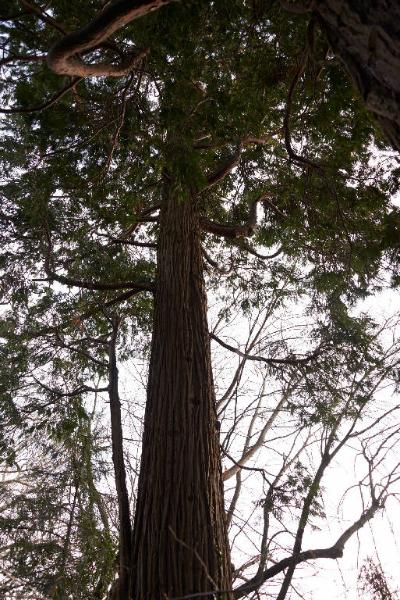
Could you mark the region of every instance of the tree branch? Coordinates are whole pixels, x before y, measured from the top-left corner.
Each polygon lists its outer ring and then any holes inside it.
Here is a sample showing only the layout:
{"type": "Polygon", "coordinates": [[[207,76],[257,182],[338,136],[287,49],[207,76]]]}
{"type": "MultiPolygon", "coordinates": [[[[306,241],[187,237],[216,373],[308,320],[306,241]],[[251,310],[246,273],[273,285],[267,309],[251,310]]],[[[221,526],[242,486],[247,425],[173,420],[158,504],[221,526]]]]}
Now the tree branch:
{"type": "Polygon", "coordinates": [[[236,167],[239,162],[241,154],[242,149],[242,145],[240,145],[233,155],[228,159],[228,161],[221,166],[213,173],[207,176],[207,183],[205,187],[200,191],[204,192],[215,185],[219,183],[236,167]]]}
{"type": "Polygon", "coordinates": [[[281,7],[294,14],[306,14],[313,10],[315,2],[315,0],[307,0],[304,2],[295,2],[295,3],[285,0],[280,0],[281,7]]]}
{"type": "Polygon", "coordinates": [[[97,388],[85,385],[80,386],[71,392],[62,392],[47,385],[40,381],[35,377],[33,377],[34,381],[42,388],[46,390],[46,391],[59,397],[73,397],[83,394],[81,393],[92,392],[96,393],[103,392],[107,392],[109,387],[99,387],[97,388]]]}
{"type": "Polygon", "coordinates": [[[83,28],[64,37],[51,48],[47,58],[48,66],[57,74],[83,77],[96,76],[119,76],[127,74],[148,54],[149,50],[144,49],[131,53],[121,60],[119,66],[105,63],[87,64],[79,57],[80,53],[91,50],[97,47],[111,35],[132,21],[162,7],[172,0],[118,0],[107,4],[103,10],[89,23],[83,28]]]}
{"type": "Polygon", "coordinates": [[[220,266],[207,252],[204,248],[202,248],[202,252],[206,262],[219,271],[222,275],[226,275],[230,273],[232,271],[233,265],[233,261],[231,260],[231,266],[225,269],[220,266]]]}
{"type": "Polygon", "coordinates": [[[216,223],[204,217],[200,219],[200,225],[204,231],[227,238],[234,239],[242,237],[248,237],[254,234],[257,224],[257,205],[261,198],[259,198],[251,204],[247,221],[241,225],[229,225],[216,223]]]}
{"type": "Polygon", "coordinates": [[[112,244],[123,244],[146,248],[156,249],[157,248],[157,244],[152,242],[141,242],[139,241],[122,239],[111,237],[110,240],[112,244]]]}
{"type": "Polygon", "coordinates": [[[114,290],[129,289],[137,291],[135,292],[144,291],[153,291],[154,287],[152,283],[144,283],[131,281],[129,282],[113,282],[107,283],[84,281],[57,274],[49,269],[45,269],[48,276],[48,279],[38,280],[34,281],[50,281],[48,282],[56,281],[63,284],[74,287],[78,287],[84,289],[100,291],[114,290]]]}
{"type": "Polygon", "coordinates": [[[299,358],[295,357],[289,358],[268,358],[256,355],[252,355],[242,352],[238,349],[228,344],[222,340],[213,333],[210,333],[210,337],[220,344],[223,347],[233,352],[239,356],[248,360],[263,362],[270,365],[281,364],[293,365],[302,364],[306,363],[313,359],[318,357],[321,354],[322,350],[320,347],[310,354],[304,357],[299,358]]]}
{"type": "Polygon", "coordinates": [[[127,238],[132,235],[141,223],[152,222],[158,222],[158,216],[154,217],[151,216],[154,212],[160,209],[160,205],[156,204],[141,210],[139,206],[137,213],[136,219],[129,227],[122,231],[120,235],[117,239],[122,242],[126,241],[127,238]]]}
{"type": "MultiPolygon", "coordinates": [[[[113,136],[111,149],[108,156],[104,170],[104,174],[107,172],[111,164],[115,150],[118,144],[120,134],[125,122],[125,117],[128,99],[127,95],[130,88],[133,82],[134,78],[134,74],[131,73],[127,83],[123,90],[122,97],[122,104],[120,113],[119,122],[113,136]]],[[[139,80],[139,86],[142,77],[140,75],[139,80]]]]}
{"type": "Polygon", "coordinates": [[[41,20],[47,24],[51,25],[52,27],[60,32],[64,35],[68,34],[67,33],[66,29],[56,21],[52,17],[46,13],[39,7],[32,3],[27,0],[19,0],[20,4],[30,13],[35,14],[41,20]]]}
{"type": "Polygon", "coordinates": [[[0,67],[1,67],[14,62],[36,62],[45,61],[46,59],[46,55],[32,55],[26,54],[28,55],[10,55],[0,60],[0,67]]]}
{"type": "Polygon", "coordinates": [[[77,83],[83,78],[77,77],[59,91],[47,101],[42,104],[35,107],[28,107],[26,108],[22,107],[10,108],[8,109],[0,108],[0,113],[6,114],[27,113],[33,113],[40,112],[52,106],[59,100],[67,93],[76,86],[77,83]]]}
{"type": "Polygon", "coordinates": [[[252,255],[262,260],[269,260],[275,258],[281,254],[282,252],[282,246],[277,250],[269,255],[265,255],[261,254],[256,251],[247,243],[246,243],[244,239],[239,245],[239,243],[237,244],[240,248],[245,250],[252,255]]]}
{"type": "Polygon", "coordinates": [[[249,135],[241,140],[242,146],[255,145],[265,145],[269,143],[273,138],[276,134],[282,133],[282,127],[280,127],[263,136],[258,137],[249,135]]]}
{"type": "MultiPolygon", "coordinates": [[[[359,519],[353,523],[353,525],[346,529],[333,546],[327,548],[308,550],[299,553],[294,564],[298,565],[303,562],[323,558],[335,559],[343,557],[345,543],[370,520],[381,506],[379,502],[373,502],[368,510],[363,512],[359,519]]],[[[259,589],[263,583],[280,573],[293,564],[293,555],[278,562],[250,580],[234,590],[234,596],[235,600],[243,597],[259,589]]]]}
{"type": "Polygon", "coordinates": [[[289,87],[285,113],[283,122],[284,138],[286,149],[290,158],[296,162],[321,171],[321,166],[308,158],[300,155],[294,151],[291,143],[290,124],[294,92],[300,77],[304,74],[310,54],[312,42],[309,41],[313,36],[315,22],[313,18],[309,24],[307,33],[308,35],[308,39],[306,47],[303,52],[298,66],[289,87]]]}
{"type": "Polygon", "coordinates": [[[264,444],[266,437],[281,408],[287,400],[289,395],[289,389],[288,392],[282,396],[276,407],[273,409],[272,413],[261,430],[255,443],[248,448],[245,448],[240,460],[234,462],[234,465],[223,472],[223,481],[226,481],[240,471],[244,466],[264,444]]]}

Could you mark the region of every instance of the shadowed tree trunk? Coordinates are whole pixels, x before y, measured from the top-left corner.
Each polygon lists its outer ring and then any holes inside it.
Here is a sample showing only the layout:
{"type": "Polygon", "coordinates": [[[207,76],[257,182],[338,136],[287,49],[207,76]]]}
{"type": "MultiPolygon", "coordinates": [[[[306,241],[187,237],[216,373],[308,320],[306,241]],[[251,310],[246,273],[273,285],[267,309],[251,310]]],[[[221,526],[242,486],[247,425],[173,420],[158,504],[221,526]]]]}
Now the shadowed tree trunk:
{"type": "Polygon", "coordinates": [[[334,51],[339,56],[359,91],[368,109],[373,113],[393,147],[400,151],[400,0],[376,0],[372,2],[362,2],[358,0],[318,0],[310,4],[316,13],[334,51]]]}
{"type": "MultiPolygon", "coordinates": [[[[229,590],[231,586],[231,569],[224,511],[219,442],[210,356],[199,220],[195,197],[176,192],[171,184],[167,184],[160,217],[160,233],[158,251],[158,267],[153,336],[142,452],[142,459],[133,536],[132,598],[136,600],[157,600],[216,590],[229,590]]],[[[229,600],[231,593],[220,597],[229,600]]]]}
{"type": "Polygon", "coordinates": [[[112,458],[114,467],[115,479],[118,502],[119,530],[119,560],[118,579],[113,590],[113,599],[118,600],[124,600],[128,597],[129,591],[131,552],[131,528],[129,498],[126,482],[126,477],[123,448],[123,435],[121,411],[121,404],[119,395],[118,374],[116,351],[119,323],[118,317],[112,316],[112,330],[109,345],[109,391],[111,426],[112,444],[112,458]]]}

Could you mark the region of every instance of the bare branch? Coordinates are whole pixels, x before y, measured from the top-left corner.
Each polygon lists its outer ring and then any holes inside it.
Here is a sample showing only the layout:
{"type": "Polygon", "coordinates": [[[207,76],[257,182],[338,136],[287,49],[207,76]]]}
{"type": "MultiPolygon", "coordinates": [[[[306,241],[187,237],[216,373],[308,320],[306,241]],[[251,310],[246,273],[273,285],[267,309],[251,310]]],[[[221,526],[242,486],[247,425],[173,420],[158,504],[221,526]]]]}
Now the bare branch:
{"type": "Polygon", "coordinates": [[[256,453],[264,444],[267,434],[278,415],[280,410],[287,400],[291,390],[290,387],[280,400],[267,420],[256,441],[251,447],[245,448],[241,458],[231,467],[223,472],[223,481],[227,481],[229,479],[244,467],[244,466],[256,453]]]}
{"type": "MultiPolygon", "coordinates": [[[[373,502],[368,510],[363,512],[359,519],[353,523],[353,525],[346,529],[338,539],[335,544],[327,548],[308,550],[299,553],[295,561],[295,565],[308,561],[322,558],[337,559],[343,556],[344,547],[347,541],[370,520],[381,506],[378,502],[373,502]]],[[[236,600],[245,596],[250,593],[259,589],[263,583],[279,574],[290,566],[293,562],[294,557],[290,556],[280,561],[267,569],[244,584],[234,590],[234,597],[236,600]]]]}
{"type": "Polygon", "coordinates": [[[308,355],[303,357],[273,358],[268,358],[260,356],[248,354],[240,351],[240,350],[228,344],[222,340],[213,333],[210,333],[210,337],[220,344],[223,347],[248,360],[263,362],[270,365],[281,364],[293,365],[302,364],[306,363],[316,358],[321,354],[322,350],[321,348],[317,348],[315,351],[308,355]]]}

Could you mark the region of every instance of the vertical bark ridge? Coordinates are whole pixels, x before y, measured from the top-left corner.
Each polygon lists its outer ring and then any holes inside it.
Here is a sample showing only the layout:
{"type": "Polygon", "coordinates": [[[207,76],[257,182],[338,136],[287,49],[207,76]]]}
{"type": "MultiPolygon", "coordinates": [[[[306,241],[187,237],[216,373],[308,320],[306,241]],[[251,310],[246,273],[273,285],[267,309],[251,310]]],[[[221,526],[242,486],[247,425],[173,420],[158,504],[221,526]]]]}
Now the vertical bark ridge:
{"type": "MultiPolygon", "coordinates": [[[[155,315],[138,494],[133,537],[133,578],[132,597],[136,600],[154,600],[177,597],[184,594],[231,589],[231,569],[225,519],[218,430],[216,424],[215,398],[212,376],[199,222],[195,198],[189,194],[186,198],[180,197],[170,189],[164,199],[161,211],[155,315]]],[[[225,593],[214,597],[228,599],[232,596],[225,593]]]]}

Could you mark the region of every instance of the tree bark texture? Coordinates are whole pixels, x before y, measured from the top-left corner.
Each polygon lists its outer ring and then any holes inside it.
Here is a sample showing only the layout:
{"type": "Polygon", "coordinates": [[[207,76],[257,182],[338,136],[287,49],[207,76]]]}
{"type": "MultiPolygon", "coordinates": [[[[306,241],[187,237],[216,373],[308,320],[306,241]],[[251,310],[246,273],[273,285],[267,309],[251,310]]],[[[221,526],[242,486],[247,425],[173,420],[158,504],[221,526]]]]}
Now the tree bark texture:
{"type": "Polygon", "coordinates": [[[140,473],[133,539],[132,597],[136,600],[166,600],[192,594],[224,590],[221,594],[210,594],[210,598],[229,600],[232,596],[227,590],[231,590],[231,567],[224,508],[219,440],[212,375],[199,220],[195,198],[189,194],[184,198],[169,185],[161,207],[154,324],[140,473]]]}
{"type": "Polygon", "coordinates": [[[356,0],[318,0],[312,5],[315,11],[334,51],[340,58],[362,96],[367,108],[373,113],[394,149],[400,150],[400,0],[378,0],[371,2],[356,0]]]}

